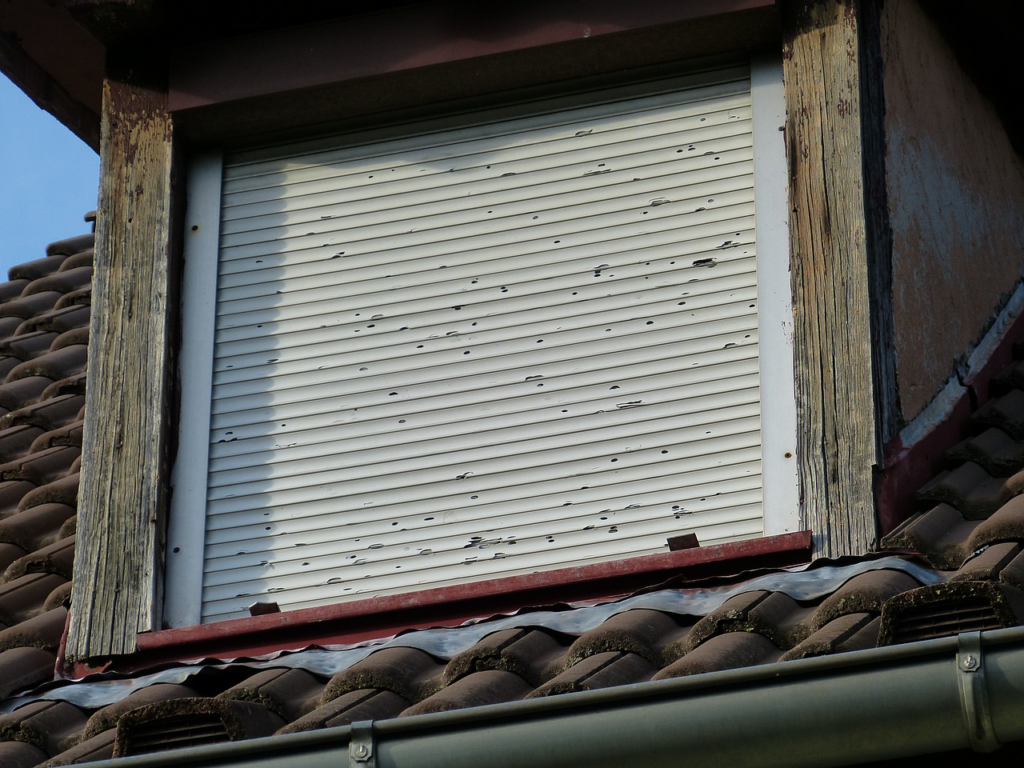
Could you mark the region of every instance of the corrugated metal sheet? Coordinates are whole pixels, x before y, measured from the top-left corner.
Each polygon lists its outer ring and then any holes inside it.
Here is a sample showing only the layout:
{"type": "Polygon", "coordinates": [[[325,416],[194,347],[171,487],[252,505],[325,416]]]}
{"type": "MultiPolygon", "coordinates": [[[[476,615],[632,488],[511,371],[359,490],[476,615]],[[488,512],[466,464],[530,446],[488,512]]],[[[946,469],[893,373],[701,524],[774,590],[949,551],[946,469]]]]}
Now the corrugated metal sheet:
{"type": "Polygon", "coordinates": [[[668,536],[693,531],[706,544],[759,535],[762,529],[750,86],[745,69],[693,77],[684,89],[364,144],[314,144],[227,158],[223,190],[203,603],[206,622],[241,615],[253,600],[268,594],[286,609],[661,551],[668,536]]]}

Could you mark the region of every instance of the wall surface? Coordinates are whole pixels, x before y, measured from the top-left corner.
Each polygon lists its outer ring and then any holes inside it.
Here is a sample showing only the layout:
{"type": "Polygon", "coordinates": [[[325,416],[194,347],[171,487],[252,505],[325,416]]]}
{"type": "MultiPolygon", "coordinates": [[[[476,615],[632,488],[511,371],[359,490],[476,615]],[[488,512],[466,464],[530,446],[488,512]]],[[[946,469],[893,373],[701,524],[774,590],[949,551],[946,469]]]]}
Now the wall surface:
{"type": "Polygon", "coordinates": [[[968,355],[1020,277],[1024,260],[1024,163],[1011,147],[993,107],[965,75],[936,28],[914,0],[889,0],[884,7],[881,24],[887,140],[886,173],[893,241],[893,307],[898,380],[903,416],[908,422],[940,391],[958,364],[968,355]]]}

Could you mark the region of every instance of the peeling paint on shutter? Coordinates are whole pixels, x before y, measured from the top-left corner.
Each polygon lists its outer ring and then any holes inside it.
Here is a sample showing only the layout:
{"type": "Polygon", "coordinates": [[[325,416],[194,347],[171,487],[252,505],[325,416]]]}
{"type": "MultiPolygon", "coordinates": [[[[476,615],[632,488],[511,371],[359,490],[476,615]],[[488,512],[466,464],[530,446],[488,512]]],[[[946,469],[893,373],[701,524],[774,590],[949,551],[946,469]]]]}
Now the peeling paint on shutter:
{"type": "Polygon", "coordinates": [[[256,599],[270,599],[290,609],[663,551],[668,537],[692,531],[704,545],[762,535],[757,327],[750,88],[746,68],[689,77],[681,89],[371,143],[323,142],[226,158],[223,184],[203,601],[203,621],[238,617],[256,599]]]}

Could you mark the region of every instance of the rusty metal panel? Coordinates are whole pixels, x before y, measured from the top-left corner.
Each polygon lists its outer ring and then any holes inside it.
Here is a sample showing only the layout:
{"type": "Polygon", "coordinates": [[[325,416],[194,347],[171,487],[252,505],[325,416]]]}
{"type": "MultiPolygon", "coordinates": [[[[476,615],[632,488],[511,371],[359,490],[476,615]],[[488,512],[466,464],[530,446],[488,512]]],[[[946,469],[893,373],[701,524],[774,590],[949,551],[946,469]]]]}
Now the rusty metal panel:
{"type": "Polygon", "coordinates": [[[206,622],[244,615],[247,604],[267,595],[287,609],[667,550],[666,537],[693,531],[704,545],[761,535],[760,423],[750,90],[747,68],[687,77],[629,99],[589,95],[590,104],[523,107],[520,115],[368,141],[340,138],[226,158],[223,184],[202,616],[206,622]]]}

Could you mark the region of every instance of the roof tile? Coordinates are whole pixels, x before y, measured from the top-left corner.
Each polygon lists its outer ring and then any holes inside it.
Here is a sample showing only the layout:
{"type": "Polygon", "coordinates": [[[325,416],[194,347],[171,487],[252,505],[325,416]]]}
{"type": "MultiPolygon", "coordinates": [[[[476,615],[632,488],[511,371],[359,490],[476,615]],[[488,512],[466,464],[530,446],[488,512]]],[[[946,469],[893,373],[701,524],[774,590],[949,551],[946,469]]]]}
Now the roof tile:
{"type": "Polygon", "coordinates": [[[52,591],[69,580],[58,575],[43,573],[34,573],[0,584],[0,621],[11,626],[39,614],[46,600],[52,591]]]}
{"type": "Polygon", "coordinates": [[[58,271],[67,254],[62,254],[55,256],[49,256],[36,260],[11,267],[8,272],[11,281],[29,281],[41,278],[58,271]]]}
{"type": "Polygon", "coordinates": [[[82,327],[83,323],[87,326],[89,319],[89,307],[73,303],[61,305],[61,300],[57,301],[51,311],[24,320],[15,333],[28,333],[41,330],[53,332],[59,334],[82,327]]]}
{"type": "Polygon", "coordinates": [[[260,705],[249,702],[196,697],[174,699],[148,704],[131,710],[118,718],[114,746],[114,757],[143,754],[164,749],[161,744],[165,722],[173,729],[172,738],[176,737],[180,729],[190,725],[207,726],[214,721],[223,735],[223,741],[233,741],[270,735],[284,726],[284,721],[260,705]]]}
{"type": "Polygon", "coordinates": [[[57,256],[70,256],[90,248],[94,246],[95,235],[90,233],[60,240],[51,243],[46,246],[46,253],[48,257],[57,256]]]}
{"type": "Polygon", "coordinates": [[[0,741],[18,741],[30,744],[42,750],[51,756],[59,752],[61,743],[79,731],[84,725],[86,719],[78,708],[66,702],[44,701],[31,702],[9,714],[0,716],[0,741]]]}
{"type": "Polygon", "coordinates": [[[8,542],[28,550],[36,550],[52,544],[60,528],[75,512],[75,508],[65,504],[40,504],[40,505],[4,518],[0,522],[0,542],[8,542]]]}
{"type": "Polygon", "coordinates": [[[25,621],[19,624],[0,631],[0,651],[21,647],[30,647],[53,651],[57,650],[64,628],[67,616],[67,610],[61,607],[46,612],[25,621]]]}
{"type": "Polygon", "coordinates": [[[15,741],[0,742],[0,764],[7,768],[33,768],[46,759],[47,755],[44,751],[27,743],[15,741]]]}
{"type": "Polygon", "coordinates": [[[981,407],[972,417],[972,422],[981,425],[992,425],[1004,430],[1013,438],[1017,440],[1024,440],[1024,390],[1014,388],[1004,395],[991,400],[981,407]]]}
{"type": "Polygon", "coordinates": [[[113,749],[115,730],[111,729],[103,732],[66,750],[56,757],[42,764],[38,768],[56,768],[60,766],[75,765],[113,758],[113,749]]]}
{"type": "Polygon", "coordinates": [[[218,695],[219,698],[256,702],[283,718],[287,723],[298,718],[308,701],[318,699],[324,688],[323,681],[304,670],[282,668],[265,670],[254,675],[218,695]]]}
{"type": "Polygon", "coordinates": [[[409,702],[392,692],[373,689],[362,689],[349,692],[333,700],[291,723],[278,731],[278,733],[293,733],[326,728],[338,727],[365,720],[376,720],[397,717],[401,712],[409,707],[409,702]]]}
{"type": "Polygon", "coordinates": [[[580,636],[570,647],[566,662],[567,666],[571,666],[590,656],[611,651],[634,653],[646,659],[650,663],[660,667],[662,656],[661,647],[673,642],[681,642],[685,637],[689,627],[681,628],[674,618],[663,612],[651,610],[632,610],[617,614],[594,629],[580,636]]]}
{"type": "Polygon", "coordinates": [[[39,357],[24,362],[17,365],[8,373],[7,380],[12,381],[29,376],[43,376],[55,381],[69,377],[84,370],[87,357],[87,345],[79,344],[49,352],[39,357]]]}
{"type": "Polygon", "coordinates": [[[80,290],[91,284],[93,270],[91,264],[68,269],[66,259],[58,271],[49,275],[33,280],[24,290],[21,296],[28,296],[38,293],[53,291],[63,294],[76,290],[80,290]]]}
{"type": "Polygon", "coordinates": [[[0,304],[0,317],[20,317],[22,321],[33,318],[53,309],[55,302],[62,296],[58,292],[50,291],[16,299],[11,301],[0,304]]]}
{"type": "Polygon", "coordinates": [[[198,693],[192,688],[183,685],[163,683],[157,683],[132,693],[121,700],[98,710],[90,717],[78,738],[78,742],[82,742],[115,728],[120,717],[126,713],[138,708],[156,703],[185,698],[194,698],[198,693]]]}
{"type": "Polygon", "coordinates": [[[651,679],[658,668],[645,658],[635,653],[614,651],[608,651],[591,655],[569,668],[553,679],[528,694],[526,698],[534,698],[588,690],[594,690],[643,681],[651,679]]]}
{"type": "Polygon", "coordinates": [[[533,689],[524,679],[515,673],[496,670],[486,670],[468,675],[402,712],[400,716],[408,716],[433,712],[441,712],[523,699],[533,689]]]}
{"type": "Polygon", "coordinates": [[[874,570],[855,576],[822,602],[815,612],[811,622],[814,629],[819,629],[838,618],[847,614],[868,612],[879,613],[884,603],[896,594],[919,587],[920,583],[911,576],[901,571],[887,570],[874,570]]]}
{"type": "Polygon", "coordinates": [[[780,660],[784,661],[875,647],[879,631],[880,621],[877,612],[869,613],[848,613],[828,622],[796,646],[783,654],[780,660]]]}
{"type": "Polygon", "coordinates": [[[781,651],[773,642],[760,634],[752,632],[728,632],[711,638],[660,671],[655,675],[653,679],[665,679],[768,663],[779,660],[781,651]]]}
{"type": "MultiPolygon", "coordinates": [[[[69,506],[77,506],[77,498],[79,474],[75,472],[48,484],[34,489],[23,495],[18,509],[25,510],[42,504],[55,503],[65,504],[69,506]]],[[[75,470],[75,464],[70,469],[75,470]]],[[[76,459],[76,463],[80,460],[76,459]]]]}
{"type": "Polygon", "coordinates": [[[430,655],[419,649],[400,647],[379,650],[333,677],[325,687],[321,701],[325,703],[350,691],[370,688],[391,691],[410,701],[418,701],[425,696],[428,682],[434,687],[438,686],[444,666],[430,655]]]}
{"type": "Polygon", "coordinates": [[[486,669],[496,669],[514,672],[536,686],[553,675],[555,671],[552,667],[565,654],[566,644],[545,631],[532,628],[516,628],[491,634],[468,650],[454,657],[444,670],[443,679],[446,686],[469,674],[486,669]]]}
{"type": "MultiPolygon", "coordinates": [[[[5,697],[52,679],[57,657],[51,652],[34,648],[19,647],[0,652],[0,697],[5,697]]],[[[1,761],[0,765],[7,765],[1,761]]]]}
{"type": "Polygon", "coordinates": [[[0,282],[0,303],[6,303],[20,297],[25,287],[30,283],[30,279],[12,279],[6,282],[0,282]]]}
{"type": "Polygon", "coordinates": [[[69,537],[57,541],[41,549],[35,551],[17,560],[8,567],[0,579],[0,583],[5,583],[17,579],[26,574],[39,573],[47,573],[59,575],[71,580],[73,567],[75,538],[69,537]]]}
{"type": "Polygon", "coordinates": [[[1024,442],[1015,440],[1002,430],[992,427],[977,435],[961,442],[945,454],[947,461],[954,464],[970,461],[982,466],[990,475],[997,477],[1006,477],[1020,470],[1024,465],[1024,442]]]}
{"type": "Polygon", "coordinates": [[[37,401],[42,398],[46,388],[54,383],[51,379],[44,377],[29,377],[10,382],[0,383],[0,406],[9,411],[17,410],[37,401]]]}

